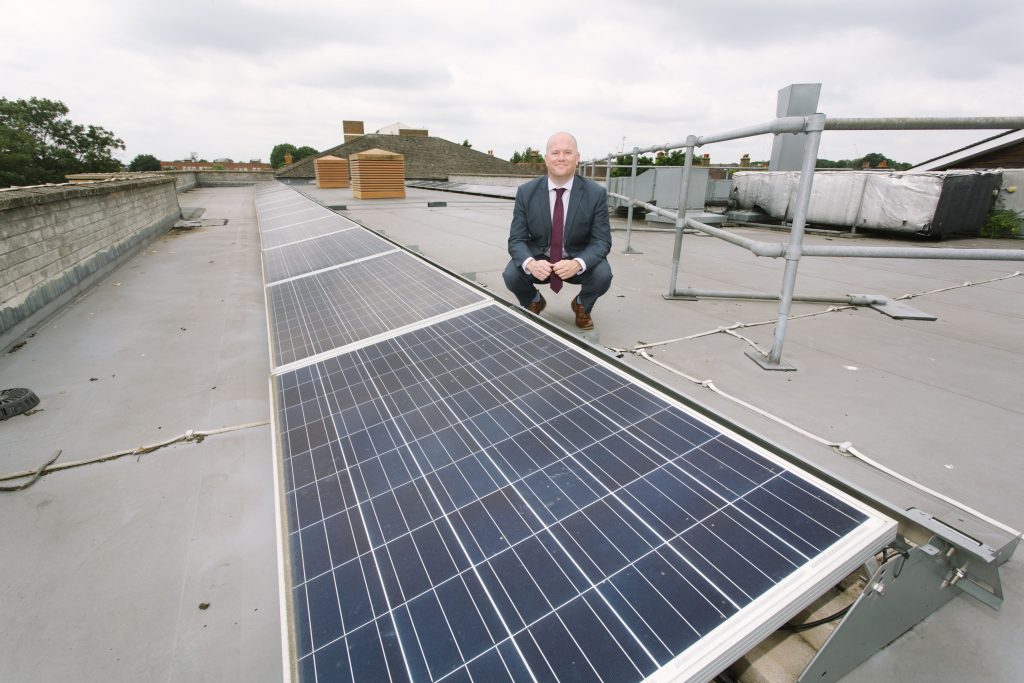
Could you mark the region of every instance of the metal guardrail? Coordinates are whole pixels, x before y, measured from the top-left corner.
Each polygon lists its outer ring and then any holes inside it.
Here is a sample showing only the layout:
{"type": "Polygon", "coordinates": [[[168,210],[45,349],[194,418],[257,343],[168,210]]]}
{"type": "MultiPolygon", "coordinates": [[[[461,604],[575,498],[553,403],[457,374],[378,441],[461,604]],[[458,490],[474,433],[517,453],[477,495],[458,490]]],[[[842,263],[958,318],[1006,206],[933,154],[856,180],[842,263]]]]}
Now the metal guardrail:
{"type": "MultiPolygon", "coordinates": [[[[786,330],[792,305],[799,262],[803,256],[834,257],[959,259],[986,260],[1024,260],[1024,250],[890,247],[826,246],[802,244],[821,135],[824,130],[895,130],[1024,129],[1024,117],[911,118],[901,117],[828,119],[822,112],[807,116],[783,117],[717,134],[700,136],[690,135],[683,140],[633,149],[629,196],[611,195],[629,203],[625,253],[635,253],[630,244],[634,205],[675,219],[675,244],[667,299],[722,298],[778,299],[780,303],[772,347],[766,357],[754,351],[746,354],[767,370],[795,370],[792,365],[781,360],[786,330]],[[694,149],[703,145],[766,134],[801,133],[807,136],[788,244],[767,243],[749,239],[686,217],[685,201],[689,189],[694,149]],[[778,295],[688,289],[678,291],[677,282],[683,234],[686,227],[711,235],[742,247],[758,256],[784,258],[786,262],[781,291],[778,295]],[[685,149],[684,164],[677,212],[672,212],[635,199],[637,160],[641,153],[685,149]]],[[[607,157],[589,160],[583,164],[606,163],[606,184],[610,178],[613,153],[608,153],[607,157]]],[[[833,301],[834,297],[800,297],[800,300],[833,301]]]]}

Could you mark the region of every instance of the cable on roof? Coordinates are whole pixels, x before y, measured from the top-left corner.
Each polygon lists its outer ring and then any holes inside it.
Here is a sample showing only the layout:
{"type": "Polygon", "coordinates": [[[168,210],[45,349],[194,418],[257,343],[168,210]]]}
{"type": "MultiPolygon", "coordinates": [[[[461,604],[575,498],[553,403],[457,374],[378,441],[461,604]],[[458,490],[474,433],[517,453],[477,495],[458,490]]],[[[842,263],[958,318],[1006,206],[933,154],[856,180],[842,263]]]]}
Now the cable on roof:
{"type": "Polygon", "coordinates": [[[49,467],[60,455],[62,450],[58,449],[53,455],[50,460],[37,469],[30,480],[19,485],[0,487],[0,492],[12,492],[26,489],[33,485],[42,475],[48,466],[49,467]]]}
{"type": "MultiPolygon", "coordinates": [[[[629,349],[610,348],[611,351],[618,353],[636,353],[642,349],[646,349],[678,342],[691,340],[720,333],[729,334],[746,342],[763,355],[767,356],[767,352],[762,351],[753,341],[732,332],[738,329],[776,324],[778,319],[774,318],[769,320],[745,323],[739,322],[686,336],[653,342],[642,342],[629,349]]],[[[907,293],[893,299],[894,301],[907,300],[919,297],[957,289],[1000,281],[1024,275],[1023,271],[1016,271],[1008,275],[976,282],[966,281],[960,284],[918,293],[907,293]]],[[[823,310],[815,312],[789,316],[786,320],[794,320],[847,310],[857,310],[858,306],[849,305],[845,306],[830,306],[823,310]]]]}
{"type": "MultiPolygon", "coordinates": [[[[1019,532],[965,504],[919,483],[874,460],[858,450],[848,441],[834,442],[814,434],[788,421],[720,389],[710,379],[700,380],[655,359],[647,350],[652,347],[701,337],[718,333],[727,333],[746,342],[763,355],[768,355],[752,341],[732,331],[736,329],[774,323],[773,321],[752,323],[740,323],[679,338],[656,342],[639,344],[631,349],[610,349],[618,353],[633,353],[658,366],[779,424],[846,457],[852,457],[924,493],[940,500],[994,526],[1014,535],[1019,532]]],[[[1023,275],[1020,270],[1008,275],[977,282],[968,281],[961,284],[915,294],[905,294],[896,300],[902,300],[972,286],[1004,280],[1023,275]]],[[[790,316],[790,320],[818,315],[856,307],[852,306],[833,307],[814,313],[790,316]]]]}
{"type": "Polygon", "coordinates": [[[786,624],[782,629],[792,632],[800,632],[814,628],[838,620],[847,614],[851,608],[853,603],[850,604],[835,613],[826,617],[816,620],[799,624],[786,624]]]}
{"type": "Polygon", "coordinates": [[[8,481],[28,477],[33,478],[29,481],[19,485],[5,487],[0,487],[0,492],[7,492],[23,490],[34,484],[42,476],[54,472],[117,459],[130,455],[140,456],[179,442],[201,443],[206,437],[234,431],[267,425],[270,421],[262,421],[208,430],[200,430],[190,429],[180,435],[161,442],[120,451],[88,459],[61,463],[57,465],[52,464],[62,452],[58,450],[50,460],[39,468],[0,476],[0,481],[8,481]]]}

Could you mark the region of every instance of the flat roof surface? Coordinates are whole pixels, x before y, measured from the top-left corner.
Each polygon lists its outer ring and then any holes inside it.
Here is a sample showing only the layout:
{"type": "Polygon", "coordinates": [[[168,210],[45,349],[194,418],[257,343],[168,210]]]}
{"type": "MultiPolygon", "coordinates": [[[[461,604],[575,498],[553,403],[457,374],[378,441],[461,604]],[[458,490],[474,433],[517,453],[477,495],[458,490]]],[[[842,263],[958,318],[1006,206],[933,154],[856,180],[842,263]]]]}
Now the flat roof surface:
{"type": "MultiPolygon", "coordinates": [[[[873,459],[1014,529],[1024,528],[1024,510],[1015,496],[1016,482],[1024,481],[1024,463],[1019,456],[1024,430],[1024,344],[1024,279],[1021,262],[842,258],[805,258],[801,261],[796,294],[880,294],[892,298],[955,287],[905,302],[939,318],[935,322],[896,320],[866,307],[827,312],[825,304],[794,303],[792,315],[822,314],[790,321],[782,358],[798,367],[796,372],[765,372],[743,354],[751,346],[725,332],[650,347],[654,359],[834,442],[848,442],[873,459]],[[960,284],[1007,278],[965,288],[960,284]]],[[[766,351],[771,347],[778,302],[729,300],[669,301],[662,298],[669,288],[674,232],[648,229],[638,220],[629,245],[642,254],[624,254],[626,233],[616,229],[610,260],[615,276],[611,290],[594,307],[595,331],[580,336],[611,353],[711,331],[740,322],[769,324],[735,330],[766,351]]],[[[346,205],[342,213],[477,283],[508,302],[515,301],[502,282],[512,201],[408,188],[406,200],[352,200],[350,190],[318,190],[313,184],[292,186],[327,205],[346,205]],[[427,208],[427,202],[445,201],[448,206],[427,208]]],[[[1013,644],[1024,626],[1022,561],[1019,553],[1000,569],[1006,601],[998,613],[963,594],[844,679],[865,682],[892,675],[911,680],[1017,679],[1024,668],[1024,655],[1013,644]]],[[[903,508],[918,507],[953,525],[984,535],[985,527],[953,507],[821,445],[628,351],[621,360],[793,453],[903,508]]],[[[709,236],[686,234],[683,241],[678,287],[777,293],[782,283],[783,260],[759,257],[709,236]]],[[[952,239],[937,243],[894,238],[808,235],[805,243],[1021,249],[1024,243],[1016,240],[952,239]]],[[[541,317],[576,335],[569,303],[579,288],[567,286],[557,295],[544,291],[549,305],[541,317]]],[[[752,229],[731,229],[755,240],[787,242],[789,233],[752,229]]],[[[999,532],[985,539],[994,543],[1006,537],[999,532]]],[[[625,220],[615,219],[612,228],[625,228],[625,220]]]]}
{"type": "MultiPolygon", "coordinates": [[[[39,412],[0,423],[0,469],[4,473],[37,467],[60,447],[61,463],[162,441],[190,430],[242,426],[239,430],[141,455],[50,474],[26,491],[0,494],[0,533],[5,545],[0,576],[0,613],[7,628],[0,653],[9,680],[278,680],[282,670],[271,431],[263,422],[270,418],[267,330],[252,188],[198,189],[178,196],[182,206],[205,207],[205,219],[227,218],[228,224],[169,234],[151,243],[46,323],[18,351],[0,356],[0,385],[31,387],[42,399],[39,412]]],[[[783,356],[798,372],[765,372],[744,356],[748,343],[722,332],[650,347],[655,359],[835,442],[848,441],[870,457],[1017,529],[1024,527],[1024,510],[1015,496],[1024,471],[1019,453],[1024,431],[1021,383],[1024,378],[1024,276],[964,288],[957,285],[1004,277],[1022,269],[1019,262],[806,258],[801,262],[797,293],[866,293],[892,296],[958,287],[914,298],[909,304],[938,316],[935,322],[899,321],[865,308],[827,312],[823,304],[794,304],[793,314],[823,313],[790,322],[783,356]]],[[[846,677],[851,682],[898,676],[908,680],[1015,680],[1024,666],[1017,640],[1024,627],[1021,554],[1001,568],[1006,602],[998,612],[962,595],[846,677]]],[[[345,214],[511,301],[501,281],[512,202],[409,188],[405,200],[352,200],[351,191],[295,186],[327,205],[346,204],[345,214]]],[[[614,232],[612,289],[593,310],[596,329],[583,338],[616,354],[645,343],[677,339],[740,322],[775,321],[777,303],[728,300],[666,301],[673,237],[670,232],[635,231],[630,245],[643,254],[624,255],[625,232],[614,232]]],[[[627,351],[621,360],[732,420],[890,501],[973,523],[951,508],[627,351]]],[[[685,236],[678,286],[776,292],[782,282],[782,261],[759,258],[711,237],[685,236]]],[[[575,334],[568,303],[576,288],[568,286],[549,300],[543,318],[575,334]]],[[[773,324],[736,330],[765,350],[771,346],[773,324]]],[[[1020,241],[948,240],[938,246],[1022,247],[1020,241]]],[[[787,241],[785,233],[738,229],[741,234],[765,241],[787,241]]],[[[892,244],[891,240],[856,238],[856,244],[892,244]]],[[[809,244],[839,238],[808,236],[809,244]]]]}
{"type": "Polygon", "coordinates": [[[4,474],[41,466],[57,448],[64,452],[57,463],[84,459],[164,441],[187,431],[265,423],[207,438],[200,443],[181,443],[150,453],[50,474],[25,491],[0,494],[0,620],[4,625],[0,646],[3,680],[187,681],[280,680],[282,666],[271,442],[266,321],[252,187],[196,190],[178,196],[181,205],[206,207],[205,218],[229,219],[224,226],[169,233],[150,243],[40,327],[21,349],[0,356],[0,385],[31,388],[42,399],[37,413],[0,422],[0,469],[4,474]]]}

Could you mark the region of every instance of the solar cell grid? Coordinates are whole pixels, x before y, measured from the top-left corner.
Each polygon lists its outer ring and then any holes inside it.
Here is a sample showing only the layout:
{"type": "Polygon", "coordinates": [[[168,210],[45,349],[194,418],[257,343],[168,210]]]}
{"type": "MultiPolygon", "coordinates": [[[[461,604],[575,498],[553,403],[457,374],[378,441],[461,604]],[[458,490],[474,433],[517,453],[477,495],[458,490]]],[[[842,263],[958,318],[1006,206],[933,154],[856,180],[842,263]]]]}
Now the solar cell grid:
{"type": "Polygon", "coordinates": [[[332,270],[267,287],[275,363],[278,367],[408,325],[432,318],[484,300],[482,295],[404,252],[387,254],[332,270]]]}
{"type": "Polygon", "coordinates": [[[308,201],[298,202],[291,200],[283,203],[277,203],[257,211],[258,224],[261,233],[281,228],[304,221],[326,216],[333,216],[339,218],[343,218],[334,212],[319,205],[308,201]]]}
{"type": "Polygon", "coordinates": [[[340,232],[352,228],[352,223],[339,216],[328,216],[321,220],[309,221],[279,229],[267,230],[261,233],[262,248],[264,251],[340,232]]]}
{"type": "Polygon", "coordinates": [[[264,274],[267,284],[302,275],[365,257],[396,249],[393,245],[359,226],[355,226],[330,235],[263,252],[264,274]]]}
{"type": "Polygon", "coordinates": [[[337,215],[320,205],[307,200],[298,199],[260,207],[258,213],[261,230],[275,229],[300,220],[307,220],[318,215],[337,215]]]}
{"type": "Polygon", "coordinates": [[[868,521],[864,513],[505,310],[490,305],[276,377],[289,536],[294,561],[292,596],[300,677],[339,680],[639,680],[658,670],[791,576],[808,561],[868,521]]]}

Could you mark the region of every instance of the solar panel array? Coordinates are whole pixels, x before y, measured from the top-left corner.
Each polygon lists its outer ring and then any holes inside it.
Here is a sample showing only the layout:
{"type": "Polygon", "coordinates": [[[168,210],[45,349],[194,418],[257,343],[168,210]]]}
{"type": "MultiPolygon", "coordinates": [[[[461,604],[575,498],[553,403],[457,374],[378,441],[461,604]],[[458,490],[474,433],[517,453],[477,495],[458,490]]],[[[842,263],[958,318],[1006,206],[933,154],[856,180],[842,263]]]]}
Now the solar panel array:
{"type": "Polygon", "coordinates": [[[265,277],[268,284],[329,268],[351,261],[394,250],[394,246],[377,236],[354,225],[338,232],[316,239],[297,243],[290,248],[282,248],[270,249],[264,252],[266,267],[265,277]]]}
{"type": "Polygon", "coordinates": [[[274,368],[279,368],[381,334],[396,330],[487,300],[484,295],[434,268],[364,228],[284,186],[277,184],[273,190],[263,190],[257,203],[257,215],[263,242],[264,278],[266,282],[274,368]]]}
{"type": "MultiPolygon", "coordinates": [[[[308,283],[279,308],[272,293],[285,285],[267,285],[272,331],[304,326],[289,310],[320,311],[327,306],[348,326],[279,358],[273,380],[290,572],[287,587],[294,665],[301,681],[457,681],[707,679],[893,538],[894,524],[615,368],[501,305],[454,295],[466,287],[450,277],[434,298],[418,295],[433,283],[400,280],[405,264],[408,253],[389,253],[331,270],[346,279],[327,286],[319,273],[284,284],[308,283]],[[420,314],[418,321],[384,315],[367,327],[358,301],[391,301],[393,289],[420,314]],[[395,262],[378,277],[359,265],[395,262]]],[[[291,191],[277,185],[258,189],[257,209],[281,206],[291,191]]]]}

